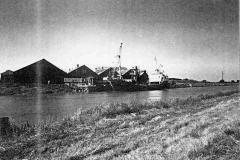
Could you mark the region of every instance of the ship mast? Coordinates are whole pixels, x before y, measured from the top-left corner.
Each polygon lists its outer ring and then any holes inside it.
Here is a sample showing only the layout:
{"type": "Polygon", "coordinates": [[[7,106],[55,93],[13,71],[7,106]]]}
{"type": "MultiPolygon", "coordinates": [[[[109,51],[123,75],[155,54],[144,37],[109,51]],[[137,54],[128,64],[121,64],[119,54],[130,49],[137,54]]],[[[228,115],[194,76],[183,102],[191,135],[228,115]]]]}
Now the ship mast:
{"type": "Polygon", "coordinates": [[[117,56],[119,60],[119,69],[120,79],[122,79],[121,70],[121,57],[122,47],[123,43],[121,43],[119,51],[119,55],[117,55],[117,56]]]}
{"type": "Polygon", "coordinates": [[[155,57],[154,59],[156,63],[156,67],[155,71],[158,71],[157,62],[157,58],[155,57]]]}

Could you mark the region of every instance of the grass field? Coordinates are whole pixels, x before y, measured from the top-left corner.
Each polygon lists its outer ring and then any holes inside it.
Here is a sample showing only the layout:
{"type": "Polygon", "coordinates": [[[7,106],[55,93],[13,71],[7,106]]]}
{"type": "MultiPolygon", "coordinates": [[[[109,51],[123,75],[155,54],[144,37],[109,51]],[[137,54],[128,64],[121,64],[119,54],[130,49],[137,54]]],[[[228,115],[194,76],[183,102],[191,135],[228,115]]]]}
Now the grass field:
{"type": "Polygon", "coordinates": [[[170,159],[237,159],[240,155],[240,120],[239,91],[232,91],[210,95],[201,95],[197,97],[190,97],[186,99],[176,99],[167,101],[163,101],[140,103],[111,103],[107,105],[100,105],[92,109],[82,112],[80,109],[73,117],[67,117],[60,123],[50,121],[34,127],[28,125],[16,126],[12,121],[13,135],[0,141],[0,159],[67,159],[72,160],[91,159],[119,159],[124,160],[131,159],[154,159],[159,160],[170,159]]]}

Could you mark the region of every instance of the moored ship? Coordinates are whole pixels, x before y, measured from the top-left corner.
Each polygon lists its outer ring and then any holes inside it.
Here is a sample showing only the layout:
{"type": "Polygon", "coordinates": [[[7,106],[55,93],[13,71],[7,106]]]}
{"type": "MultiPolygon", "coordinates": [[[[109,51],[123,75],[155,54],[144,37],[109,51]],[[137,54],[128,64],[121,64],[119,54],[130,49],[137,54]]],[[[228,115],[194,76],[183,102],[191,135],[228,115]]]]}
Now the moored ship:
{"type": "MultiPolygon", "coordinates": [[[[156,64],[156,68],[154,72],[149,74],[148,81],[147,83],[139,83],[141,82],[140,79],[141,72],[139,68],[137,67],[136,67],[133,69],[131,69],[132,72],[130,73],[131,77],[131,79],[129,80],[124,79],[122,74],[121,71],[121,58],[122,44],[121,42],[119,54],[118,56],[117,54],[119,66],[119,77],[114,79],[112,77],[110,73],[107,79],[113,91],[135,91],[154,90],[160,90],[164,89],[169,88],[168,76],[164,74],[164,71],[160,71],[160,70],[161,69],[157,68],[157,60],[155,57],[156,64]]],[[[163,65],[158,66],[160,67],[161,66],[163,65]]]]}
{"type": "Polygon", "coordinates": [[[169,88],[169,80],[167,75],[165,74],[164,73],[163,69],[161,72],[160,67],[164,67],[160,64],[158,68],[157,65],[158,67],[156,56],[155,59],[156,63],[156,67],[155,71],[150,74],[149,75],[149,85],[159,85],[165,88],[169,88]]]}

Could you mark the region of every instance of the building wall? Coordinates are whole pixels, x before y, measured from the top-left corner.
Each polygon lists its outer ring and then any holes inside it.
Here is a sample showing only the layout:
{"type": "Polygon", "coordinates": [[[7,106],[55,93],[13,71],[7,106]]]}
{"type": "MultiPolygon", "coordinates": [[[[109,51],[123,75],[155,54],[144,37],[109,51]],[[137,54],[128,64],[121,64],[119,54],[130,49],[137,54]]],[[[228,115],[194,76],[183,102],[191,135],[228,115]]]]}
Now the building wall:
{"type": "Polygon", "coordinates": [[[104,77],[108,77],[110,71],[111,73],[112,69],[113,68],[109,68],[107,69],[98,75],[98,80],[102,81],[104,77]]]}
{"type": "Polygon", "coordinates": [[[139,83],[138,77],[139,79],[139,69],[135,68],[137,69],[130,69],[122,75],[122,76],[124,80],[136,82],[137,80],[139,83]]]}
{"type": "Polygon", "coordinates": [[[51,84],[60,84],[64,82],[64,77],[66,77],[68,75],[63,71],[46,60],[44,59],[43,59],[23,68],[18,70],[14,72],[14,82],[17,83],[40,83],[47,84],[49,80],[51,84]]]}
{"type": "Polygon", "coordinates": [[[139,83],[142,84],[146,84],[148,81],[149,80],[148,75],[145,71],[139,78],[139,83]]]}
{"type": "Polygon", "coordinates": [[[121,78],[126,79],[132,79],[132,77],[131,73],[133,73],[133,70],[131,69],[129,70],[121,76],[123,77],[121,78]]]}

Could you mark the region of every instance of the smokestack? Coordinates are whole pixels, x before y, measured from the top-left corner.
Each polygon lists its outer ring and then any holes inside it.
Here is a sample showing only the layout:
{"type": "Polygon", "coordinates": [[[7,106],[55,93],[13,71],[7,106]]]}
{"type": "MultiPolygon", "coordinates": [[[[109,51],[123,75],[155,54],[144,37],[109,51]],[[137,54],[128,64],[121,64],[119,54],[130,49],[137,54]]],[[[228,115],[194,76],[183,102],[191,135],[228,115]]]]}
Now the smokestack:
{"type": "Polygon", "coordinates": [[[77,64],[77,68],[79,68],[79,64],[77,64]]]}

